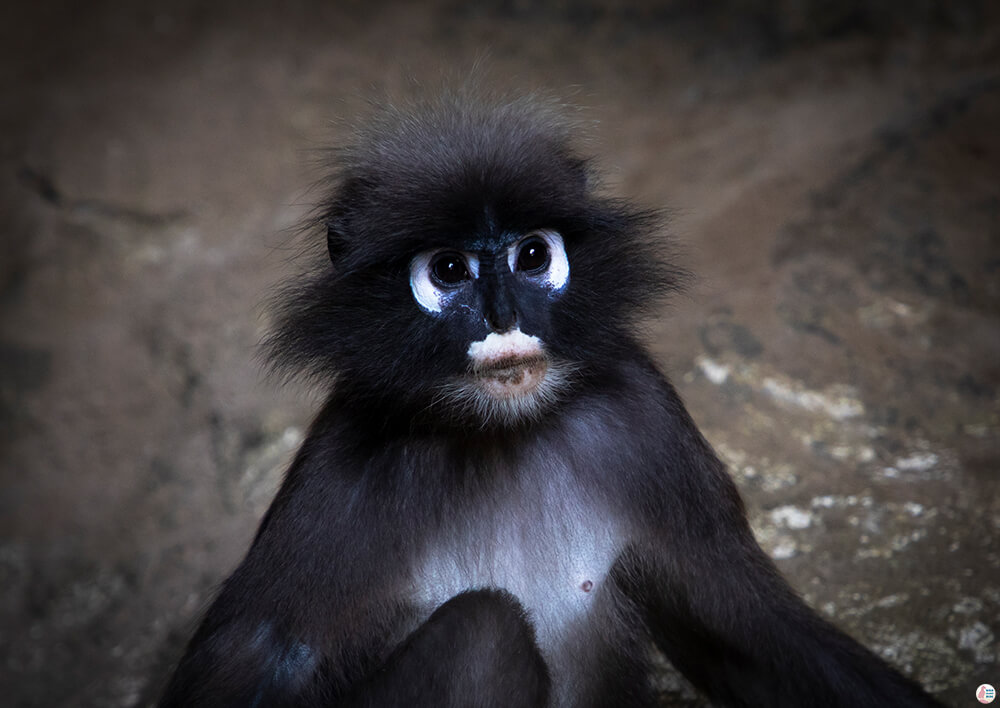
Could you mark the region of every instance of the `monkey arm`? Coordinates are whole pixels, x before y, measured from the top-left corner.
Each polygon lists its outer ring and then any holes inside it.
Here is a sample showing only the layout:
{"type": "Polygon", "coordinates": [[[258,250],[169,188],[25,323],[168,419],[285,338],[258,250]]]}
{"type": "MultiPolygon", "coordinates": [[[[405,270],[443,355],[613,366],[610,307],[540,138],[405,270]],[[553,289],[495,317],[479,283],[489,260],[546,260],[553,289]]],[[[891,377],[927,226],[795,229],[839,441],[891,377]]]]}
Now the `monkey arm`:
{"type": "Polygon", "coordinates": [[[377,669],[348,686],[337,680],[337,661],[320,658],[320,653],[303,643],[288,643],[266,625],[254,632],[238,632],[234,626],[217,630],[206,623],[195,637],[160,706],[303,707],[383,708],[390,705],[411,708],[463,705],[473,686],[477,705],[489,708],[513,706],[538,707],[546,705],[550,679],[522,607],[506,592],[481,590],[463,593],[449,600],[400,644],[377,669]]]}
{"type": "Polygon", "coordinates": [[[223,587],[188,646],[163,697],[160,708],[199,706],[277,706],[281,707],[330,705],[331,697],[343,694],[356,682],[375,669],[378,662],[389,650],[386,644],[403,611],[390,605],[375,606],[359,592],[348,593],[331,586],[330,596],[320,597],[323,579],[315,576],[315,587],[310,587],[308,573],[287,575],[271,580],[254,576],[256,568],[265,566],[260,555],[251,550],[246,560],[223,587]]]}
{"type": "Polygon", "coordinates": [[[408,580],[402,574],[421,534],[417,509],[433,508],[417,488],[394,486],[403,476],[385,466],[399,457],[389,453],[385,462],[373,461],[367,472],[360,456],[351,457],[337,431],[334,416],[322,414],[290,470],[245,559],[223,585],[183,656],[159,706],[163,707],[267,708],[425,706],[461,705],[473,686],[478,706],[540,706],[545,704],[550,679],[521,605],[506,592],[467,592],[446,602],[422,625],[400,594],[408,580]]]}
{"type": "Polygon", "coordinates": [[[161,708],[188,706],[275,706],[286,707],[316,705],[316,701],[309,698],[321,689],[318,685],[320,653],[305,643],[288,641],[268,622],[256,622],[248,618],[227,623],[215,623],[211,609],[208,617],[191,641],[160,702],[161,708]]]}
{"type": "Polygon", "coordinates": [[[386,597],[394,569],[395,524],[380,522],[379,513],[359,502],[358,481],[340,473],[345,463],[324,437],[320,420],[294,462],[245,559],[222,586],[186,650],[160,704],[163,708],[177,706],[323,706],[374,670],[391,650],[390,643],[406,620],[406,609],[386,597]]]}
{"type": "Polygon", "coordinates": [[[865,648],[813,612],[786,583],[755,540],[747,522],[737,490],[725,470],[675,398],[675,419],[680,429],[670,433],[669,466],[659,476],[666,501],[649,525],[650,531],[627,551],[613,571],[616,580],[642,609],[653,638],[677,668],[713,700],[728,706],[834,706],[867,707],[940,705],[919,688],[865,648]]]}
{"type": "Polygon", "coordinates": [[[657,559],[633,557],[628,563],[634,597],[639,599],[653,638],[675,666],[714,701],[727,706],[841,706],[845,707],[934,706],[939,704],[865,648],[814,614],[755,552],[748,552],[744,558],[735,557],[731,548],[721,552],[706,545],[696,549],[685,538],[686,557],[657,552],[657,559]]]}

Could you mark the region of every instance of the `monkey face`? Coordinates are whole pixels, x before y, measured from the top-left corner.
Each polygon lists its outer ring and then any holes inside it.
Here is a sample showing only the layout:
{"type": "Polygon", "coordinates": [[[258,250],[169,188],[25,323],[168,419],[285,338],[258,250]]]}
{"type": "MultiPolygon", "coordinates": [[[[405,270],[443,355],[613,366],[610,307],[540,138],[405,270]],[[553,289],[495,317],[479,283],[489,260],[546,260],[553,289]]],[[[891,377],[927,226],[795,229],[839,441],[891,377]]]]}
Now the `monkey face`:
{"type": "Polygon", "coordinates": [[[516,233],[489,245],[479,240],[479,250],[432,249],[419,253],[410,263],[410,286],[415,301],[428,317],[448,319],[452,331],[469,339],[464,370],[448,378],[441,387],[441,401],[483,420],[501,419],[509,422],[541,413],[565,385],[573,364],[553,356],[544,343],[551,325],[550,306],[562,296],[569,284],[570,266],[561,234],[551,229],[536,229],[522,235],[516,233]]]}

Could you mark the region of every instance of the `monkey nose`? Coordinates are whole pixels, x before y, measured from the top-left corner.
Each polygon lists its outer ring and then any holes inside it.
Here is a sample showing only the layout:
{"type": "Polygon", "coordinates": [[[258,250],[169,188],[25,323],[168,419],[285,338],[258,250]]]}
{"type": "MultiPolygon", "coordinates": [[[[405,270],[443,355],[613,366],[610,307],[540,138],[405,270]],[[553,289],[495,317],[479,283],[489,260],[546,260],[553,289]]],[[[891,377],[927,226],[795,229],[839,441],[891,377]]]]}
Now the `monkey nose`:
{"type": "Polygon", "coordinates": [[[515,307],[515,301],[510,290],[510,285],[502,275],[495,273],[484,273],[477,281],[481,289],[482,299],[482,312],[485,323],[491,331],[501,334],[511,330],[517,325],[518,319],[515,307]]]}
{"type": "Polygon", "coordinates": [[[487,325],[493,332],[504,333],[513,329],[517,323],[517,315],[513,308],[506,308],[502,310],[490,308],[485,315],[485,320],[487,325]]]}
{"type": "Polygon", "coordinates": [[[487,325],[493,332],[502,333],[509,331],[515,327],[517,323],[517,313],[509,299],[505,297],[500,297],[488,304],[485,310],[484,318],[487,325]]]}

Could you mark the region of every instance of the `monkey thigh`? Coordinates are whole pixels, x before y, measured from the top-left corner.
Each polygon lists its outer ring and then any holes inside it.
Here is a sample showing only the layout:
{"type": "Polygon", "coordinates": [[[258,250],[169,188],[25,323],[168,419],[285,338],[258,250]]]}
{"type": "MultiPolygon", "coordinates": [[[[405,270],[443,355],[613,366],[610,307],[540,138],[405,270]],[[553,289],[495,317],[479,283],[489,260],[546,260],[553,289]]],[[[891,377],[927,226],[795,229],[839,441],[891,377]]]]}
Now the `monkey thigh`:
{"type": "Polygon", "coordinates": [[[549,692],[548,672],[523,608],[511,594],[498,590],[477,590],[461,593],[444,603],[394,651],[386,663],[366,684],[352,703],[358,706],[427,706],[442,707],[476,705],[486,708],[506,706],[546,706],[549,692]]]}

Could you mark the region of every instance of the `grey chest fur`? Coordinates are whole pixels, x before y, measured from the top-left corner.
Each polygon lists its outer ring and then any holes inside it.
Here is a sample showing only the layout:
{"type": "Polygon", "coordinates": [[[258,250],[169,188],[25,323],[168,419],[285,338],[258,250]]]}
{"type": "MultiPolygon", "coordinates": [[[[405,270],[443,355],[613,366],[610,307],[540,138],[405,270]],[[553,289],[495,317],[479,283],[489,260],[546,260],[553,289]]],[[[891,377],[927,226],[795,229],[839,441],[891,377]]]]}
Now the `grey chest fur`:
{"type": "Polygon", "coordinates": [[[426,616],[454,595],[470,588],[500,588],[512,593],[527,610],[543,654],[548,658],[557,654],[600,597],[611,567],[624,544],[620,527],[607,511],[575,486],[566,471],[552,475],[550,470],[544,482],[527,483],[504,491],[488,501],[473,522],[457,523],[440,530],[414,568],[412,587],[413,598],[426,616]]]}

